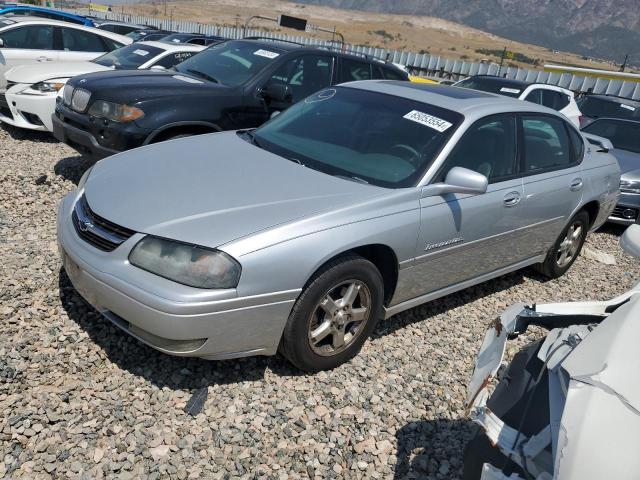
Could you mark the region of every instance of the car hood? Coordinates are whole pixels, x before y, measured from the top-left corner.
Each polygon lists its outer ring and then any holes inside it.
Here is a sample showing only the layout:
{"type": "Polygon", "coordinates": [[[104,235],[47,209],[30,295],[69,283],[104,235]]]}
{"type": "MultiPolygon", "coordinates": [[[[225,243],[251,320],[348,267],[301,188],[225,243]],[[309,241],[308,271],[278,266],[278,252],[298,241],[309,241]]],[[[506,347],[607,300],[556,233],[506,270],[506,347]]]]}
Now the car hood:
{"type": "Polygon", "coordinates": [[[24,64],[13,68],[6,72],[5,77],[8,81],[17,83],[32,84],[52,79],[61,78],[69,78],[83,74],[107,70],[112,70],[107,67],[91,62],[52,62],[48,63],[24,64]]]}
{"type": "Polygon", "coordinates": [[[152,69],[148,70],[129,70],[107,71],[82,75],[72,79],[69,83],[75,87],[80,87],[91,92],[94,99],[99,99],[121,103],[131,103],[148,99],[168,96],[196,94],[205,94],[209,96],[217,94],[227,95],[231,87],[200,79],[174,71],[160,71],[152,69]]]}
{"type": "Polygon", "coordinates": [[[318,172],[263,150],[243,140],[234,132],[223,132],[165,142],[125,152],[98,162],[92,171],[85,185],[85,196],[92,210],[107,220],[136,231],[209,247],[215,247],[269,228],[330,210],[345,207],[383,194],[389,190],[369,185],[360,184],[318,172]]]}
{"type": "Polygon", "coordinates": [[[619,163],[622,174],[626,177],[627,172],[632,172],[632,171],[640,169],[640,154],[625,150],[619,149],[614,149],[609,151],[609,153],[615,156],[619,163]]]}

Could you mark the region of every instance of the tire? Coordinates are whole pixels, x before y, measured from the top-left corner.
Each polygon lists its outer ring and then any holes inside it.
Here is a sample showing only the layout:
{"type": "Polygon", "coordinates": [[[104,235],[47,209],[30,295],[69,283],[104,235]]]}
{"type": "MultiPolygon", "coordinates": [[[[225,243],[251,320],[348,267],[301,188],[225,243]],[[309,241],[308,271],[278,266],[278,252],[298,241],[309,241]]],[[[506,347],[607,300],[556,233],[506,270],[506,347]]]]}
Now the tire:
{"type": "Polygon", "coordinates": [[[548,253],[545,261],[537,266],[538,271],[550,279],[555,279],[565,274],[573,264],[580,253],[584,244],[590,223],[590,219],[588,213],[584,211],[580,211],[573,217],[558,238],[548,253]],[[574,241],[570,243],[568,235],[570,231],[573,231],[572,237],[574,241]],[[561,248],[564,248],[564,254],[561,255],[561,248]],[[579,227],[580,229],[579,236],[576,232],[579,227]]]}
{"type": "Polygon", "coordinates": [[[382,313],[383,305],[383,278],[373,263],[357,255],[348,255],[336,259],[328,263],[316,273],[295,303],[285,327],[280,345],[280,351],[293,365],[302,370],[311,373],[334,368],[351,359],[357,354],[373,330],[382,313]]]}

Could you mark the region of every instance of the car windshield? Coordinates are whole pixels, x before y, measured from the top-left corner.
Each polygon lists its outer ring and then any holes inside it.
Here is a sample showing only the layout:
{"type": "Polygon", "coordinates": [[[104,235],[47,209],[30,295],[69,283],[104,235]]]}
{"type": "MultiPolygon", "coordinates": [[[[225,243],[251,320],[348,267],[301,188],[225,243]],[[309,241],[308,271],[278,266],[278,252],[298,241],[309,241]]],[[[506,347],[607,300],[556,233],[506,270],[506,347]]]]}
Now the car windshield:
{"type": "Polygon", "coordinates": [[[320,91],[295,105],[256,130],[252,135],[255,145],[307,167],[335,176],[388,188],[402,188],[416,185],[464,117],[456,112],[396,96],[345,87],[338,87],[320,91]]]}
{"type": "Polygon", "coordinates": [[[130,38],[135,42],[136,42],[146,37],[149,33],[150,32],[142,31],[133,31],[125,35],[126,36],[130,38]]]}
{"type": "Polygon", "coordinates": [[[143,64],[162,53],[164,50],[153,46],[140,44],[131,44],[108,53],[93,60],[93,62],[103,66],[110,67],[117,69],[137,69],[143,64]]]}
{"type": "Polygon", "coordinates": [[[609,139],[616,149],[626,150],[636,153],[640,153],[640,122],[611,119],[600,119],[593,122],[582,129],[584,132],[600,136],[609,139]]]}
{"type": "Polygon", "coordinates": [[[179,64],[174,68],[180,72],[230,86],[236,86],[244,83],[259,72],[283,52],[279,49],[260,45],[253,42],[239,41],[229,41],[214,45],[179,64]]]}
{"type": "Polygon", "coordinates": [[[627,119],[640,118],[640,108],[631,102],[625,103],[623,99],[618,99],[614,98],[606,99],[586,95],[577,101],[579,108],[583,115],[593,118],[605,117],[609,117],[627,119]]]}
{"type": "Polygon", "coordinates": [[[492,93],[513,97],[519,97],[526,86],[507,80],[503,80],[498,78],[482,77],[471,77],[454,84],[457,87],[467,88],[492,93]]]}

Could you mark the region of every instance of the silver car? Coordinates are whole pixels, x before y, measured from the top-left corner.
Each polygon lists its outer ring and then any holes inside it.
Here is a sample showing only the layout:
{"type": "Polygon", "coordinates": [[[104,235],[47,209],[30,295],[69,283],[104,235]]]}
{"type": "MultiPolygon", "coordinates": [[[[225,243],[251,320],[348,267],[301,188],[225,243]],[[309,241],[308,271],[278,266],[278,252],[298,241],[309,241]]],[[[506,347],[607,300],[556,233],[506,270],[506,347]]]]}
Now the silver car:
{"type": "Polygon", "coordinates": [[[617,205],[609,218],[609,222],[627,225],[636,224],[640,219],[640,121],[614,118],[599,118],[582,128],[583,132],[591,143],[604,147],[618,160],[622,173],[620,186],[621,194],[617,205]],[[603,141],[604,137],[609,142],[603,141]]]}
{"type": "Polygon", "coordinates": [[[143,147],[99,161],[59,205],[58,237],[66,273],[79,293],[102,314],[126,332],[157,349],[170,354],[215,359],[282,353],[295,365],[309,372],[332,368],[356,355],[379,319],[524,267],[535,265],[550,278],[563,275],[575,260],[589,230],[599,227],[611,213],[618,196],[619,168],[614,156],[593,149],[566,119],[551,109],[487,93],[452,87],[372,81],[352,83],[318,92],[255,130],[217,133],[143,147]]]}

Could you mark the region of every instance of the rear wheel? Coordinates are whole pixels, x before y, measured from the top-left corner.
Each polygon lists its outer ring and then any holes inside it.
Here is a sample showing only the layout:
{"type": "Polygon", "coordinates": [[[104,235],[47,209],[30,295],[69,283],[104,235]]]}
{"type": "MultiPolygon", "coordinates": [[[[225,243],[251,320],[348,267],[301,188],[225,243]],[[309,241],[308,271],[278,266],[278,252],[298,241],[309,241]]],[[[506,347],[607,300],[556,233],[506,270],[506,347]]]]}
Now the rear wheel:
{"type": "Polygon", "coordinates": [[[584,244],[589,226],[589,217],[588,213],[584,211],[579,211],[571,220],[567,226],[563,231],[548,254],[545,260],[538,268],[541,273],[550,278],[557,278],[565,274],[574,262],[580,253],[584,244]]]}
{"type": "Polygon", "coordinates": [[[293,308],[284,331],[280,350],[298,368],[310,372],[331,369],[347,361],[357,354],[373,329],[382,312],[383,284],[382,278],[376,267],[366,259],[354,255],[333,260],[319,271],[300,296],[293,308]]]}

